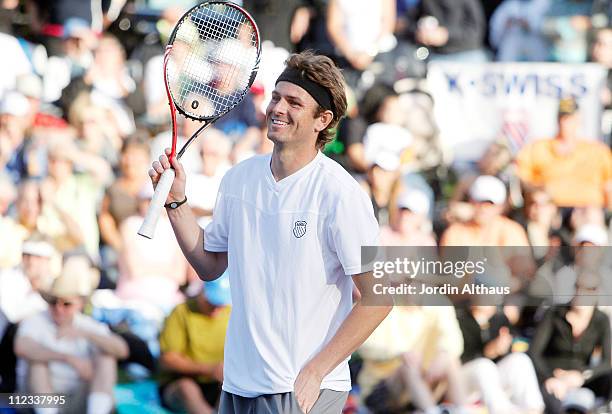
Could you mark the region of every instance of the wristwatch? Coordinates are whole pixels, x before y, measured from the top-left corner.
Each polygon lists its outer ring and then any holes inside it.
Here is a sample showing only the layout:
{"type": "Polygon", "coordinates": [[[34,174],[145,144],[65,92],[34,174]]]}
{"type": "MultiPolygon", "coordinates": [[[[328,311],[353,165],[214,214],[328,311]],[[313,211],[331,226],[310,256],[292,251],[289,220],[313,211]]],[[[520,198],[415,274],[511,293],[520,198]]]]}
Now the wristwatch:
{"type": "Polygon", "coordinates": [[[173,202],[168,203],[164,205],[165,208],[174,209],[176,209],[185,203],[186,203],[187,199],[186,195],[185,197],[182,201],[178,202],[175,201],[173,202]]]}

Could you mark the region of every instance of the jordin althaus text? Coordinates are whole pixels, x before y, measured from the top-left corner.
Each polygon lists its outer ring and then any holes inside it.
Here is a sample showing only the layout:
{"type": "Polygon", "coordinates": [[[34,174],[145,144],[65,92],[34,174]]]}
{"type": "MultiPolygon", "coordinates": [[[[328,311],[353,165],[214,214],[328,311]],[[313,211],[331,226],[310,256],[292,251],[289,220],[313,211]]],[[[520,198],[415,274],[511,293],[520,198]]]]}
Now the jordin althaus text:
{"type": "Polygon", "coordinates": [[[378,295],[460,295],[510,295],[510,287],[506,286],[485,286],[477,284],[466,284],[462,287],[454,286],[450,284],[443,284],[436,286],[421,284],[416,285],[405,283],[394,286],[384,286],[382,283],[373,285],[373,292],[378,295]]]}

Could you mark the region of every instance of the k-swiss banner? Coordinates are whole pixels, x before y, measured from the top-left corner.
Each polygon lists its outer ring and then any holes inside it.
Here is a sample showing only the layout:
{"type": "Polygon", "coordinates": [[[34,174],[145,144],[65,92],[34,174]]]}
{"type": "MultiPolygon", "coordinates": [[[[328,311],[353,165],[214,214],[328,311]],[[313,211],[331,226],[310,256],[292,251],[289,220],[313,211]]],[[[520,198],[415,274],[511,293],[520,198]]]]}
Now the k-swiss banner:
{"type": "Polygon", "coordinates": [[[429,66],[427,82],[435,101],[435,116],[440,130],[442,146],[456,162],[473,161],[479,158],[491,141],[498,139],[505,140],[514,153],[530,140],[553,137],[557,131],[557,116],[559,98],[573,96],[580,106],[582,137],[590,139],[600,139],[601,111],[600,95],[605,83],[606,73],[604,68],[596,64],[516,63],[492,63],[484,64],[433,62],[429,66]]]}

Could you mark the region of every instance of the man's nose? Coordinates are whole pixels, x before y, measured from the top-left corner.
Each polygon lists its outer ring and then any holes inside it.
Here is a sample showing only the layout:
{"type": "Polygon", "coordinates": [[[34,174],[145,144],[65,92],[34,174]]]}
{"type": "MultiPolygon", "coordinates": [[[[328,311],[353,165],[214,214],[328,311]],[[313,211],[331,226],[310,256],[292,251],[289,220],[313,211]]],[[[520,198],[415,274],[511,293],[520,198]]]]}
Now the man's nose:
{"type": "Polygon", "coordinates": [[[270,114],[282,114],[286,113],[287,109],[287,103],[283,100],[281,99],[276,102],[272,102],[270,105],[270,114]]]}

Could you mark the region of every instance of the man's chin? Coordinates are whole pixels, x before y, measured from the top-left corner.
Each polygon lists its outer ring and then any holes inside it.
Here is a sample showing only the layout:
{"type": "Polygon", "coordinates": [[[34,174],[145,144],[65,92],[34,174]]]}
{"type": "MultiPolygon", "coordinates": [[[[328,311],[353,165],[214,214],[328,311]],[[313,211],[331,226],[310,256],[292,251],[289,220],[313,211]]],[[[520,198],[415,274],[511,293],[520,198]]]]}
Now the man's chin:
{"type": "Polygon", "coordinates": [[[274,143],[281,143],[285,141],[286,141],[284,135],[275,133],[268,133],[267,138],[274,143]]]}

